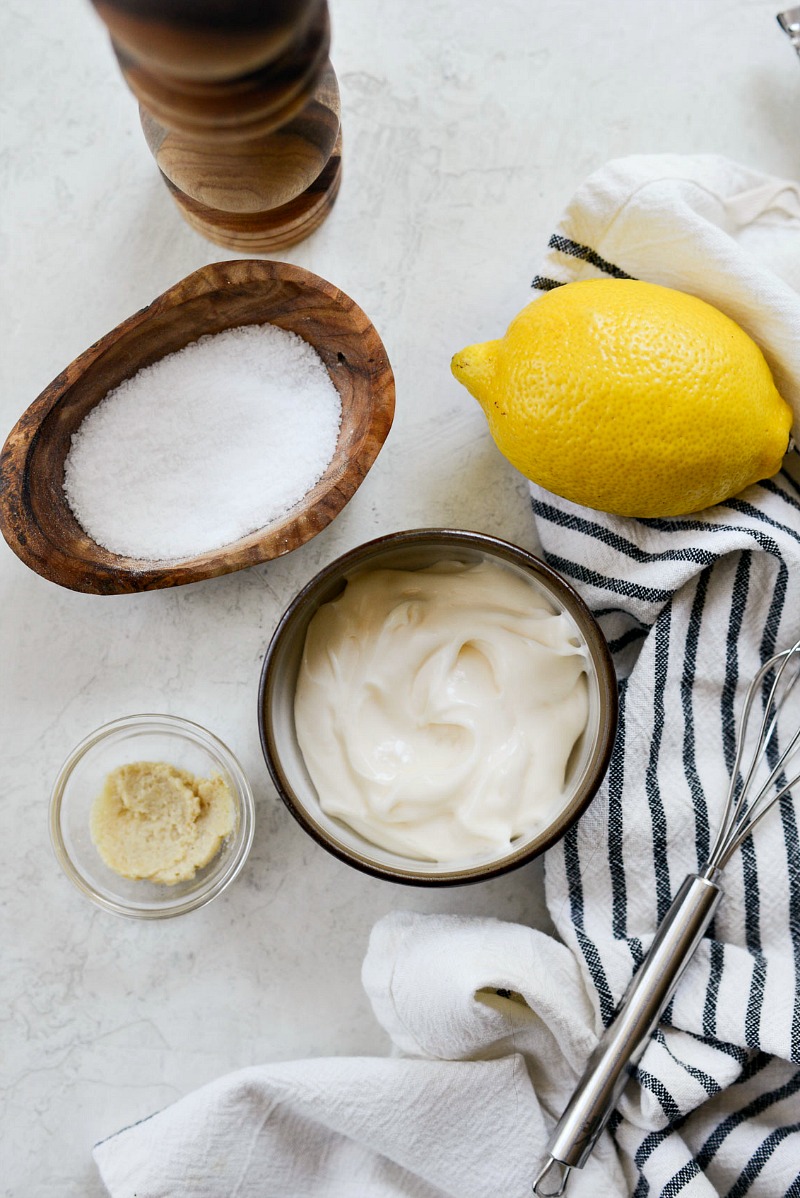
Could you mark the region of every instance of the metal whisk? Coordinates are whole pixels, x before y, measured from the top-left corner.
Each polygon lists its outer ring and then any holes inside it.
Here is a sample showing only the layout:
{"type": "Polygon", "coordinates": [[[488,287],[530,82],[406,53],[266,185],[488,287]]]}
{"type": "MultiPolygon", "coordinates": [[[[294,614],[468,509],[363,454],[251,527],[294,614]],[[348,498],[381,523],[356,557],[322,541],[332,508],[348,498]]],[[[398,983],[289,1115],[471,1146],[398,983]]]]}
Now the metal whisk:
{"type": "Polygon", "coordinates": [[[777,14],[777,20],[780,26],[789,37],[797,52],[800,56],[800,7],[796,7],[777,14]]]}
{"type": "Polygon", "coordinates": [[[787,779],[786,771],[800,744],[800,726],[783,749],[767,757],[778,727],[779,713],[800,675],[800,641],[765,662],[747,689],[736,741],[735,760],[727,796],[724,817],[707,864],[696,874],[688,874],[657,931],[649,952],[633,979],[611,1024],[605,1031],[547,1145],[548,1158],[533,1184],[533,1193],[541,1198],[556,1198],[563,1194],[571,1169],[583,1167],[617,1103],[687,965],[711,921],[722,894],[719,876],[731,857],[774,805],[800,781],[800,770],[787,779]],[[766,689],[766,697],[752,761],[743,774],[742,769],[754,706],[766,689]]]}

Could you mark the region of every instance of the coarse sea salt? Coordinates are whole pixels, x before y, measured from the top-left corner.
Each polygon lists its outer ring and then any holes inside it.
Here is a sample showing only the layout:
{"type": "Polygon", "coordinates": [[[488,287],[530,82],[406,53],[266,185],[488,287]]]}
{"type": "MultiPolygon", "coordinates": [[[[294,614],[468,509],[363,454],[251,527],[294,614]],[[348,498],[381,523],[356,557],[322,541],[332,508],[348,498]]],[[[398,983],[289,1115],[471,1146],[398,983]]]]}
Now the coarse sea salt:
{"type": "Polygon", "coordinates": [[[217,549],[280,518],[318,482],[334,455],[341,419],[341,400],[319,355],[301,337],[271,325],[242,326],[205,336],[143,369],[112,391],[89,413],[73,436],[64,469],[64,492],[77,521],[94,541],[117,554],[141,559],[173,561],[217,549]]]}

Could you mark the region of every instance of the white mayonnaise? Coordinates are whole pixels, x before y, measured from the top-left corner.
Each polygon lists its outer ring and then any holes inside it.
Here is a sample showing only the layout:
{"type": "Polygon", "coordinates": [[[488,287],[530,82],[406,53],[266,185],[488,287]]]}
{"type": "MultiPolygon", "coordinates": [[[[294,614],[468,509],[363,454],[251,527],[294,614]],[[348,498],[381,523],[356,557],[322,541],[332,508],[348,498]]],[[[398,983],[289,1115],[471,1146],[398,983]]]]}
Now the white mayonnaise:
{"type": "Polygon", "coordinates": [[[321,607],[310,622],[296,691],[295,718],[299,745],[324,812],[344,822],[371,842],[403,856],[443,862],[502,852],[516,838],[547,825],[563,806],[568,759],[589,718],[586,649],[571,618],[557,613],[534,583],[510,569],[484,560],[474,565],[448,561],[415,571],[378,569],[352,578],[339,598],[321,607]]]}

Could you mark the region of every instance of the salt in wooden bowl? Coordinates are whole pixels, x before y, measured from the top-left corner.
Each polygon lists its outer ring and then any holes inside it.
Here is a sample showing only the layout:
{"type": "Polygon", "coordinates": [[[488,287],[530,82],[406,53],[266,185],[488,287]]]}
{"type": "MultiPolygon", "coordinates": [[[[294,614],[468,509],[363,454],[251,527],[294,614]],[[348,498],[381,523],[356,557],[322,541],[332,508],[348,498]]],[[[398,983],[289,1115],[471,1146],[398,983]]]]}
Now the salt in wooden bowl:
{"type": "Polygon", "coordinates": [[[273,261],[245,260],[212,264],[197,270],[118,326],[71,363],[28,408],[9,435],[0,457],[0,531],[16,555],[36,573],[68,589],[97,594],[129,593],[180,585],[224,574],[280,556],[307,542],[333,520],[360,486],[387,437],[394,414],[394,379],[385,349],[370,320],[354,302],[332,284],[296,266],[273,261]],[[78,524],[63,490],[64,464],[74,434],[89,411],[126,378],[203,336],[237,326],[268,323],[297,334],[317,351],[341,397],[342,419],[334,456],[318,483],[293,507],[275,522],[220,548],[176,562],[151,561],[120,556],[95,543],[78,524]]]}

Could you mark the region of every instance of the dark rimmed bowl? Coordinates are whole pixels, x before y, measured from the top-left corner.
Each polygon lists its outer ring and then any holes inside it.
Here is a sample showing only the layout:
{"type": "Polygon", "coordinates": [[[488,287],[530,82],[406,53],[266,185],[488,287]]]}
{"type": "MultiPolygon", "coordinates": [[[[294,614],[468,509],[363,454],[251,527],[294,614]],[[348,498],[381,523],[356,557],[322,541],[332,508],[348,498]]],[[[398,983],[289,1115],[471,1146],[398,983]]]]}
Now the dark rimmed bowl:
{"type": "Polygon", "coordinates": [[[616,733],[617,715],[616,678],[606,642],[593,616],[573,588],[556,572],[532,554],[512,544],[483,534],[452,529],[419,529],[387,535],[348,552],[321,571],[294,599],[281,619],[268,648],[261,673],[258,714],[262,748],[272,780],[287,807],[309,835],[339,859],[373,876],[411,885],[442,886],[477,882],[501,875],[527,863],[553,845],[581,815],[597,791],[606,771],[616,733]],[[446,559],[470,562],[488,558],[515,568],[534,581],[559,612],[569,614],[589,652],[589,720],[573,758],[570,795],[561,812],[542,832],[519,840],[501,856],[468,860],[462,863],[419,861],[382,849],[323,812],[297,742],[294,719],[295,690],[308,624],[319,607],[339,596],[348,578],[366,569],[385,568],[415,569],[446,559]]]}

